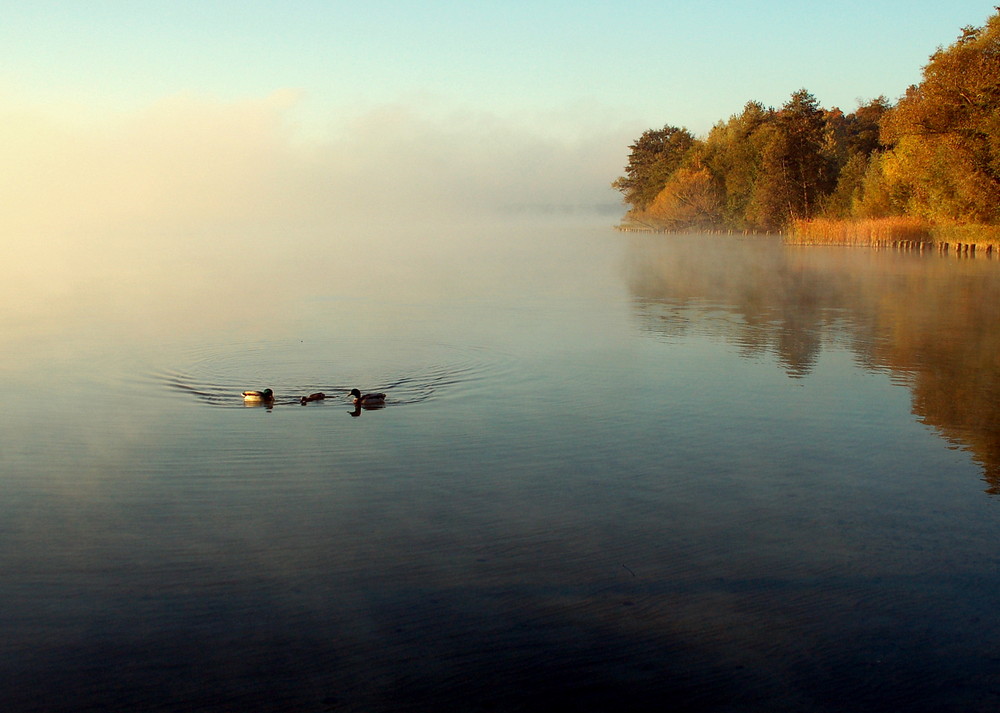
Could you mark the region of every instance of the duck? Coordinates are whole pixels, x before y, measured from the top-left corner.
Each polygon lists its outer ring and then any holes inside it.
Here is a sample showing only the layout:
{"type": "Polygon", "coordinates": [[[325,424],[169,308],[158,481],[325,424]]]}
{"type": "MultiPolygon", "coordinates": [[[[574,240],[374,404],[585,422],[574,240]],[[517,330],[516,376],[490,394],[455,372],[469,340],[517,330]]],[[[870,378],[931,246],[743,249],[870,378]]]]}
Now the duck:
{"type": "Polygon", "coordinates": [[[245,402],[254,403],[261,403],[270,404],[274,402],[275,398],[272,389],[267,388],[262,391],[250,390],[242,392],[245,402]]]}
{"type": "Polygon", "coordinates": [[[362,395],[360,391],[356,388],[351,390],[350,394],[353,398],[353,403],[359,406],[379,406],[384,405],[386,397],[385,393],[370,393],[362,395]]]}
{"type": "Polygon", "coordinates": [[[306,396],[300,397],[300,403],[304,405],[310,402],[315,401],[322,400],[326,398],[324,393],[319,392],[306,396]]]}

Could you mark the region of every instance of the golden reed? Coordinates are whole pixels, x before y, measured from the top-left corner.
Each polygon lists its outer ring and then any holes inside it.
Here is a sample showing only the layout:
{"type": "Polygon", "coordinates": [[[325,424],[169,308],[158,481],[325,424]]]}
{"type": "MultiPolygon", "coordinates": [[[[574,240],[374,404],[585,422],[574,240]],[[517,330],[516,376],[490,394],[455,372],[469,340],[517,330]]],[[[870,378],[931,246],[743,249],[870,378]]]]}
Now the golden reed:
{"type": "Polygon", "coordinates": [[[880,247],[918,250],[936,249],[940,252],[961,255],[983,254],[989,256],[1000,255],[1000,226],[976,224],[932,224],[918,218],[898,216],[886,218],[851,221],[827,219],[799,220],[794,222],[785,237],[785,243],[800,245],[823,245],[880,247]]]}
{"type": "Polygon", "coordinates": [[[851,221],[827,219],[795,220],[786,236],[786,242],[795,244],[808,245],[876,246],[882,246],[900,242],[929,243],[934,242],[931,225],[921,219],[909,217],[891,217],[886,218],[851,221]]]}

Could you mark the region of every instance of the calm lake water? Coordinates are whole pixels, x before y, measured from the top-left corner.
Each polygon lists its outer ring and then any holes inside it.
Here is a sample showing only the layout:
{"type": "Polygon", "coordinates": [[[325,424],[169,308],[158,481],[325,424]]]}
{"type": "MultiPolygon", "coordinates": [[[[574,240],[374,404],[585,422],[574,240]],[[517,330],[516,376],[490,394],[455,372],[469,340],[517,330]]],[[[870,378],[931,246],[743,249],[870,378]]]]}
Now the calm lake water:
{"type": "Polygon", "coordinates": [[[0,318],[6,415],[0,434],[0,709],[7,711],[722,711],[996,711],[1000,702],[1000,261],[881,251],[785,247],[775,239],[619,234],[606,227],[614,218],[571,215],[479,225],[361,226],[328,233],[305,225],[280,231],[126,235],[42,246],[7,273],[0,318]],[[388,392],[387,407],[353,414],[346,393],[353,387],[388,392]],[[273,408],[243,406],[241,390],[268,387],[278,394],[273,408]],[[329,398],[301,407],[297,397],[316,391],[329,398]]]}

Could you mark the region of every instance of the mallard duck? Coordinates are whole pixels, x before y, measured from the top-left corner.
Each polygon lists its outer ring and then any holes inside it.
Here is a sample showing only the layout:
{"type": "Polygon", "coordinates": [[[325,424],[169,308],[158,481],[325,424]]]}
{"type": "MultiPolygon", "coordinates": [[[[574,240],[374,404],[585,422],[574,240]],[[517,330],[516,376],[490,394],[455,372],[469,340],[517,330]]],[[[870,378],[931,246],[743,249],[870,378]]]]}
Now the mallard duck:
{"type": "Polygon", "coordinates": [[[353,398],[353,403],[360,406],[373,406],[384,405],[386,397],[385,393],[371,393],[362,395],[360,391],[356,388],[351,390],[350,394],[353,398]]]}
{"type": "Polygon", "coordinates": [[[304,405],[310,402],[315,401],[321,400],[325,399],[325,394],[321,392],[317,392],[312,394],[308,396],[304,396],[300,397],[300,403],[304,405]]]}
{"type": "Polygon", "coordinates": [[[262,391],[251,390],[242,392],[245,402],[274,403],[274,396],[273,391],[269,388],[267,388],[262,391]]]}

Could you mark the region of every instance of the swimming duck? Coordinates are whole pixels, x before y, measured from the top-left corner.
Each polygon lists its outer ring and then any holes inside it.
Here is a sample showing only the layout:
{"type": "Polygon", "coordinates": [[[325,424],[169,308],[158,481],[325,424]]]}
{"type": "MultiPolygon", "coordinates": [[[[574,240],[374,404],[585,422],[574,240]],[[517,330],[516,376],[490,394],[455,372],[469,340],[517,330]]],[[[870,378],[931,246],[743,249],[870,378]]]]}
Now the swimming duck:
{"type": "Polygon", "coordinates": [[[356,388],[351,390],[350,394],[353,398],[353,403],[360,406],[377,406],[384,405],[386,397],[385,393],[371,393],[362,395],[360,391],[356,388]]]}
{"type": "Polygon", "coordinates": [[[308,396],[302,396],[300,399],[300,403],[303,405],[313,401],[316,401],[325,399],[325,394],[321,392],[317,392],[312,394],[308,396]]]}
{"type": "Polygon", "coordinates": [[[242,392],[245,402],[257,402],[269,404],[274,402],[274,396],[273,391],[269,388],[267,388],[262,391],[257,391],[255,390],[242,392]]]}

